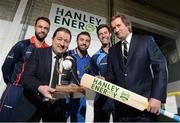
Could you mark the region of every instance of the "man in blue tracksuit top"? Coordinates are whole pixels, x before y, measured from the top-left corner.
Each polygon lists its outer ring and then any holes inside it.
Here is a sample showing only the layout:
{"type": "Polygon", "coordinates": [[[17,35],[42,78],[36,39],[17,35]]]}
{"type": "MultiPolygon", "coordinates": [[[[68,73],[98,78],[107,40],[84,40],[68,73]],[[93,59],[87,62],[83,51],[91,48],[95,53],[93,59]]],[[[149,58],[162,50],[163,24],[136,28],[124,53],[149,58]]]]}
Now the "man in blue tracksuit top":
{"type": "MultiPolygon", "coordinates": [[[[91,39],[90,34],[87,32],[82,32],[78,34],[77,39],[77,48],[74,48],[76,49],[70,51],[72,56],[76,59],[77,66],[77,70],[78,80],[80,81],[84,73],[90,73],[90,56],[88,54],[87,50],[89,47],[91,39]]],[[[70,121],[73,122],[85,122],[86,108],[86,99],[85,95],[81,94],[79,95],[77,95],[72,98],[67,99],[67,108],[68,106],[67,113],[67,119],[70,115],[70,121]]]]}
{"type": "Polygon", "coordinates": [[[40,17],[36,19],[35,24],[35,36],[33,36],[29,39],[23,40],[16,43],[9,52],[2,66],[2,71],[4,80],[7,85],[7,87],[2,96],[0,102],[0,121],[5,121],[3,122],[11,121],[12,111],[18,100],[21,96],[23,88],[22,89],[20,81],[21,77],[21,76],[24,71],[24,66],[27,61],[35,48],[44,48],[48,47],[48,44],[46,44],[44,39],[45,39],[49,31],[50,27],[50,21],[48,18],[44,17],[40,17]]]}
{"type": "MultiPolygon", "coordinates": [[[[102,47],[92,56],[91,61],[91,68],[93,75],[101,77],[102,75],[104,78],[107,72],[108,67],[107,66],[107,61],[108,51],[110,47],[111,34],[110,29],[107,24],[102,24],[97,27],[97,34],[100,41],[102,45],[102,47]]],[[[94,122],[109,122],[110,118],[110,114],[112,114],[114,120],[114,104],[112,99],[108,98],[109,99],[105,102],[100,98],[100,94],[98,93],[97,92],[94,101],[94,122]]]]}

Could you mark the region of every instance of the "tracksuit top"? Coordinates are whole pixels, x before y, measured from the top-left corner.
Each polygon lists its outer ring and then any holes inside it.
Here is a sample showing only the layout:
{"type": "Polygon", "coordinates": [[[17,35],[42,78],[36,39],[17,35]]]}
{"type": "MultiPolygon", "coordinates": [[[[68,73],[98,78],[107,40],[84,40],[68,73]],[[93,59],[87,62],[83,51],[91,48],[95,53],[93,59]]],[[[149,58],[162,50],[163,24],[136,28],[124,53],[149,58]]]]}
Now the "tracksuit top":
{"type": "MultiPolygon", "coordinates": [[[[102,48],[100,49],[92,56],[91,61],[91,69],[92,73],[94,76],[97,75],[105,76],[107,72],[108,66],[107,59],[108,55],[102,48]]],[[[108,98],[108,99],[103,107],[104,110],[108,110],[110,111],[114,110],[114,104],[112,99],[108,98]]],[[[100,94],[98,93],[97,92],[94,100],[94,103],[96,103],[99,98],[100,94]]]]}
{"type": "Polygon", "coordinates": [[[35,43],[35,38],[34,36],[29,39],[23,40],[16,43],[11,49],[6,57],[2,67],[2,71],[4,80],[6,84],[10,82],[16,85],[18,85],[20,82],[21,76],[24,71],[24,66],[26,62],[30,57],[30,56],[35,48],[42,48],[49,47],[48,44],[44,43],[43,44],[41,47],[38,47],[35,43]]]}

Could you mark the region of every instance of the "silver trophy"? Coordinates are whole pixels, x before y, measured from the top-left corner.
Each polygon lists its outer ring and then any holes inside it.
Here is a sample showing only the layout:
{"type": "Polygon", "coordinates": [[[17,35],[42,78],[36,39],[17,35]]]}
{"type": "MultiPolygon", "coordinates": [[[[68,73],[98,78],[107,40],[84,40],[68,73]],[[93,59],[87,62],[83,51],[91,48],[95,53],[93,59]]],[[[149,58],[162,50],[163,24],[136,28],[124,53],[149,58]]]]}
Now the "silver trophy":
{"type": "Polygon", "coordinates": [[[57,69],[58,72],[61,76],[61,85],[57,85],[56,87],[56,91],[53,93],[53,97],[57,99],[64,98],[69,98],[67,97],[74,98],[79,98],[85,95],[84,87],[83,89],[80,85],[79,79],[78,81],[76,70],[75,67],[76,63],[74,59],[70,56],[68,56],[62,61],[62,65],[58,66],[57,69]]]}

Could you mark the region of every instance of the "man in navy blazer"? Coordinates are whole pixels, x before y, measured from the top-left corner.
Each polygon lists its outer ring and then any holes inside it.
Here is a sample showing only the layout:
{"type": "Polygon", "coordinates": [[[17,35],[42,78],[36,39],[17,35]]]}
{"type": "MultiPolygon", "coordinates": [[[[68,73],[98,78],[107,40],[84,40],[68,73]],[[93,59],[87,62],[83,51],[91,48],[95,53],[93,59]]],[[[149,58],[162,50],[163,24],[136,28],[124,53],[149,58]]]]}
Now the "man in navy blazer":
{"type": "MultiPolygon", "coordinates": [[[[47,48],[45,48],[42,50],[39,49],[34,51],[34,53],[28,62],[26,63],[24,71],[22,78],[23,88],[24,86],[24,92],[23,96],[19,101],[19,102],[15,108],[13,117],[14,121],[34,121],[39,122],[42,117],[42,122],[61,122],[66,121],[66,119],[64,111],[66,107],[65,106],[65,99],[60,99],[54,102],[49,101],[45,101],[45,99],[52,100],[54,99],[52,95],[52,94],[55,90],[55,88],[50,87],[53,76],[54,67],[55,61],[55,56],[59,56],[61,61],[68,55],[66,51],[67,50],[71,40],[71,33],[68,29],[60,27],[61,28],[57,28],[53,35],[52,40],[52,46],[47,48]]],[[[76,85],[70,85],[72,84],[65,86],[59,86],[58,90],[64,91],[67,92],[67,91],[72,92],[77,89],[77,91],[80,87],[76,85]]],[[[60,61],[60,67],[62,64],[61,63],[60,61]]],[[[63,77],[61,76],[61,78],[65,78],[63,77]]]]}
{"type": "Polygon", "coordinates": [[[152,36],[139,36],[132,34],[132,30],[131,23],[124,15],[118,15],[111,18],[111,27],[113,31],[117,37],[120,41],[116,44],[109,50],[108,63],[108,75],[104,78],[108,81],[112,82],[117,85],[125,88],[136,93],[146,97],[149,99],[149,105],[146,111],[140,111],[131,107],[116,101],[115,102],[115,121],[143,121],[157,121],[161,105],[161,103],[165,103],[166,99],[166,94],[168,78],[167,73],[168,75],[166,61],[163,55],[154,40],[152,36]],[[124,42],[126,42],[126,46],[123,45],[124,42]],[[125,55],[127,58],[126,60],[125,55]]]}

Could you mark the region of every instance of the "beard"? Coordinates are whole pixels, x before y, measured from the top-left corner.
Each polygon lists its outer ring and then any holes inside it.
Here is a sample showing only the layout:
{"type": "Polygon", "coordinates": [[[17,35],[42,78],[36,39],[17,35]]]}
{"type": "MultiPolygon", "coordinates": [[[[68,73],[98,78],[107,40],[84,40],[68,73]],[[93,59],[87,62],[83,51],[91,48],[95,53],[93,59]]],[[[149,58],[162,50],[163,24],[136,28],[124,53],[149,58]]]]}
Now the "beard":
{"type": "Polygon", "coordinates": [[[35,35],[37,39],[41,42],[43,42],[47,35],[46,35],[42,37],[39,36],[37,32],[35,32],[35,35]]]}
{"type": "Polygon", "coordinates": [[[78,46],[79,47],[77,47],[80,52],[83,53],[87,53],[87,49],[84,49],[78,46]]]}

